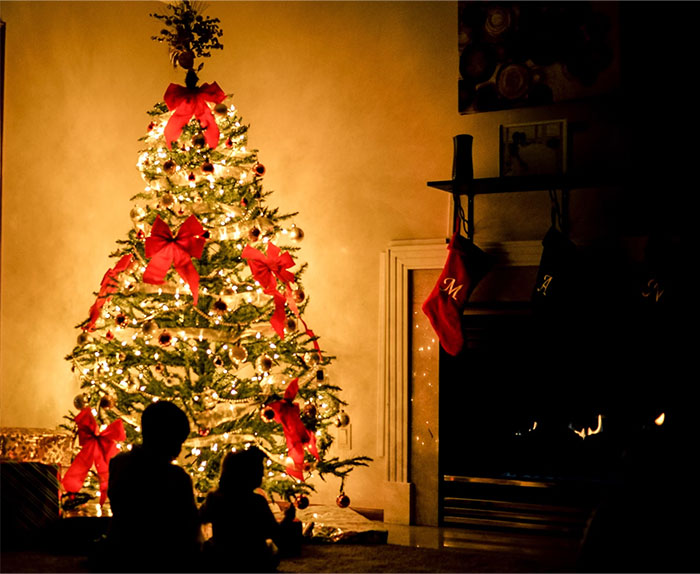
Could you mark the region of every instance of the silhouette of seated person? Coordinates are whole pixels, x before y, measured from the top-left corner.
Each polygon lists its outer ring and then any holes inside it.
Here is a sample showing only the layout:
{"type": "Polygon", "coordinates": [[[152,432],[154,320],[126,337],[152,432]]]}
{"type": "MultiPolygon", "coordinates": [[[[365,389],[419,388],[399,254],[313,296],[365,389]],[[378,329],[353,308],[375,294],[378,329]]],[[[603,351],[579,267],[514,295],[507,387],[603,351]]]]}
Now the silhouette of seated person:
{"type": "Polygon", "coordinates": [[[190,432],[189,422],[184,412],[172,402],[159,401],[149,405],[143,412],[141,422],[143,440],[130,451],[118,454],[110,460],[108,494],[113,515],[105,545],[102,570],[114,572],[192,572],[201,546],[201,530],[191,477],[183,468],[173,464],[190,432]]]}
{"type": "Polygon", "coordinates": [[[209,492],[200,510],[201,521],[212,525],[212,537],[204,545],[204,568],[210,572],[274,572],[279,564],[280,550],[285,551],[293,546],[297,532],[295,528],[295,508],[292,504],[286,509],[282,520],[278,522],[263,494],[257,490],[261,486],[266,455],[259,449],[253,446],[245,450],[230,452],[223,459],[218,489],[209,492]]]}

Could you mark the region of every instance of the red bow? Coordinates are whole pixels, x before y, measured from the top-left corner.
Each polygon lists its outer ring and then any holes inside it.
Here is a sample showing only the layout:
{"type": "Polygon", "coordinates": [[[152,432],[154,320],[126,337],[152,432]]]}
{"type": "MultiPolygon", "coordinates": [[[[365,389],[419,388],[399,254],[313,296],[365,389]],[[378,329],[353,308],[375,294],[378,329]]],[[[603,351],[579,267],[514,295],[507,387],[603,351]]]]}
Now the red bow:
{"type": "Polygon", "coordinates": [[[284,398],[269,405],[275,414],[275,421],[282,424],[286,440],[289,456],[294,460],[294,465],[287,466],[286,471],[290,475],[303,482],[304,458],[304,451],[305,447],[317,460],[319,457],[316,446],[315,434],[307,429],[301,421],[299,407],[296,403],[292,402],[298,391],[298,377],[290,382],[285,392],[284,398]]]}
{"type": "Polygon", "coordinates": [[[145,241],[145,255],[151,259],[143,275],[144,282],[152,284],[162,284],[169,269],[172,264],[180,275],[189,285],[196,305],[198,300],[199,275],[191,261],[191,257],[201,258],[206,239],[203,237],[204,229],[195,216],[191,215],[180,227],[174,238],[171,229],[157,216],[152,227],[151,234],[145,241]]]}
{"type": "Polygon", "coordinates": [[[275,304],[275,310],[270,320],[271,324],[280,337],[284,339],[284,332],[285,314],[284,309],[285,297],[277,289],[277,277],[285,284],[289,290],[288,284],[294,280],[294,274],[286,270],[294,265],[293,257],[287,252],[281,253],[280,249],[272,243],[268,243],[267,251],[265,255],[257,249],[247,245],[242,252],[241,256],[247,260],[254,278],[262,287],[265,293],[272,296],[275,304]]]}
{"type": "Polygon", "coordinates": [[[218,144],[219,130],[211,110],[206,102],[220,103],[227,97],[215,81],[213,84],[204,83],[201,87],[191,88],[171,83],[164,94],[164,100],[170,110],[175,110],[166,125],[164,132],[168,148],[171,148],[171,143],[179,138],[183,128],[193,116],[198,119],[205,132],[205,139],[210,148],[216,148],[218,144]]]}
{"type": "Polygon", "coordinates": [[[78,426],[79,443],[82,448],[63,478],[62,483],[67,492],[78,492],[83,486],[84,481],[94,462],[99,476],[100,486],[100,504],[104,504],[107,496],[109,473],[109,461],[118,451],[115,442],[124,441],[126,437],[122,420],[118,419],[109,424],[103,432],[97,433],[97,425],[90,408],[85,408],[75,417],[75,421],[78,426]]]}
{"type": "Polygon", "coordinates": [[[240,256],[247,259],[253,275],[263,288],[265,292],[276,291],[276,281],[275,277],[279,278],[284,284],[294,281],[294,274],[286,270],[295,265],[291,255],[287,252],[282,253],[278,246],[268,242],[266,255],[257,249],[247,245],[240,256]]]}
{"type": "Polygon", "coordinates": [[[104,305],[109,299],[110,295],[118,291],[118,275],[122,272],[128,269],[132,262],[133,254],[125,254],[118,262],[115,266],[107,271],[102,279],[99,293],[96,300],[90,308],[89,313],[90,320],[84,330],[89,331],[93,331],[97,320],[104,305]]]}

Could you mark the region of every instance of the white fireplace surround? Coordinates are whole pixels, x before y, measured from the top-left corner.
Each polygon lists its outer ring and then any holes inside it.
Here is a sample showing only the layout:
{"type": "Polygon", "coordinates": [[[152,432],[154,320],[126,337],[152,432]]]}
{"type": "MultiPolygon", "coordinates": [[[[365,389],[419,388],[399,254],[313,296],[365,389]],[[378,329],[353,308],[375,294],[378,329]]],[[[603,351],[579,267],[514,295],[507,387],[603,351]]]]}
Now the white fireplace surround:
{"type": "MultiPolygon", "coordinates": [[[[442,269],[447,258],[447,241],[443,239],[411,240],[392,242],[386,252],[382,254],[380,283],[383,291],[381,300],[383,304],[380,314],[380,386],[377,445],[378,454],[386,460],[386,468],[384,491],[384,520],[389,523],[410,524],[413,494],[413,487],[409,480],[409,375],[410,283],[412,270],[442,269]]],[[[542,249],[541,241],[513,241],[500,243],[478,242],[480,248],[495,256],[496,266],[539,266],[542,249]]]]}

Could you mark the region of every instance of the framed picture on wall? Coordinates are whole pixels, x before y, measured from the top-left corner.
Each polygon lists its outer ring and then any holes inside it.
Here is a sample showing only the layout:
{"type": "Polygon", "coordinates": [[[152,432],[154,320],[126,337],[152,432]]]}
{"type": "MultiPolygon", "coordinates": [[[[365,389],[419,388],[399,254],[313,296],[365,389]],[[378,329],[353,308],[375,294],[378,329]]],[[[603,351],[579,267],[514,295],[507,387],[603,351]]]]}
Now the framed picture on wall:
{"type": "Polygon", "coordinates": [[[501,177],[512,176],[561,174],[566,172],[567,164],[567,120],[552,120],[540,122],[505,125],[500,125],[500,150],[499,173],[501,177]]]}

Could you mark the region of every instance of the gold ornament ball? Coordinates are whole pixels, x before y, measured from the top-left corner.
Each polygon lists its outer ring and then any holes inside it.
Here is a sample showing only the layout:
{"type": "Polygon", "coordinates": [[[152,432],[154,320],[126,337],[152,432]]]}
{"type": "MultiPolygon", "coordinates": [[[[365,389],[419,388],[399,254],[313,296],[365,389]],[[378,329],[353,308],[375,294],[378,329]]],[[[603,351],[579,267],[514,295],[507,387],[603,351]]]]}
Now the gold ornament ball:
{"type": "Polygon", "coordinates": [[[76,408],[81,410],[85,408],[88,404],[87,397],[85,394],[78,394],[74,399],[73,403],[75,407],[76,408]]]}
{"type": "Polygon", "coordinates": [[[269,372],[272,368],[274,364],[273,360],[267,355],[260,355],[255,363],[256,370],[260,372],[269,372]]]}
{"type": "Polygon", "coordinates": [[[222,103],[217,103],[214,108],[214,112],[220,115],[225,115],[228,111],[228,109],[226,105],[222,103]]]}
{"type": "Polygon", "coordinates": [[[337,415],[335,421],[336,426],[340,428],[348,425],[350,421],[350,418],[345,411],[341,410],[340,411],[337,415]]]}
{"type": "Polygon", "coordinates": [[[78,345],[82,345],[81,346],[86,344],[90,341],[90,337],[87,332],[83,331],[78,335],[77,340],[78,345]]]}
{"type": "Polygon", "coordinates": [[[171,194],[167,193],[160,198],[160,203],[163,207],[168,208],[173,206],[175,202],[174,198],[171,194]]]}
{"type": "Polygon", "coordinates": [[[149,336],[153,336],[156,332],[158,330],[158,326],[156,322],[152,320],[147,320],[142,326],[142,331],[145,335],[149,336]]]}
{"type": "Polygon", "coordinates": [[[247,359],[248,353],[245,347],[239,345],[235,345],[230,348],[228,354],[231,361],[238,363],[243,362],[247,359]]]}
{"type": "Polygon", "coordinates": [[[295,226],[294,226],[290,229],[289,234],[290,238],[295,241],[301,241],[304,237],[304,233],[302,229],[295,226]]]}

